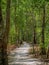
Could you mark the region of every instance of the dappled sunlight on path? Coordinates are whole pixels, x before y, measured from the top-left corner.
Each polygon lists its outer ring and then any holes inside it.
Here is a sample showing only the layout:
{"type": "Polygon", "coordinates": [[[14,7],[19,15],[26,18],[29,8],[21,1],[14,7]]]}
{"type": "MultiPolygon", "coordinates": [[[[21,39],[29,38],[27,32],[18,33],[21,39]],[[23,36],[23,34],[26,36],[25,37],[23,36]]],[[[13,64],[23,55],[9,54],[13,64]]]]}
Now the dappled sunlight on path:
{"type": "MultiPolygon", "coordinates": [[[[24,42],[23,43],[20,47],[15,49],[16,50],[11,51],[9,55],[9,65],[45,65],[43,61],[42,63],[39,59],[32,58],[30,57],[29,50],[31,46],[32,45],[27,44],[29,43],[24,42]]],[[[46,63],[46,65],[47,65],[47,64],[46,63]]],[[[48,65],[49,65],[49,64],[48,63],[48,65]]]]}

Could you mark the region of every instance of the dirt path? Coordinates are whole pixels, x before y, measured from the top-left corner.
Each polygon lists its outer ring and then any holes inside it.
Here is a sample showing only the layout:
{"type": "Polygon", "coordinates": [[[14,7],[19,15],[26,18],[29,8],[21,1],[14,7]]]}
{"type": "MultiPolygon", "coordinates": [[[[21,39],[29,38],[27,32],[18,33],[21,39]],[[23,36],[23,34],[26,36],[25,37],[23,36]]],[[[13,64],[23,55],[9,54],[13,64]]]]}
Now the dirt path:
{"type": "Polygon", "coordinates": [[[40,61],[39,59],[31,58],[29,52],[30,47],[31,47],[28,43],[24,42],[23,43],[21,46],[21,47],[14,49],[16,50],[11,51],[9,57],[10,57],[9,60],[9,65],[49,65],[49,64],[45,64],[45,63],[40,61]]]}

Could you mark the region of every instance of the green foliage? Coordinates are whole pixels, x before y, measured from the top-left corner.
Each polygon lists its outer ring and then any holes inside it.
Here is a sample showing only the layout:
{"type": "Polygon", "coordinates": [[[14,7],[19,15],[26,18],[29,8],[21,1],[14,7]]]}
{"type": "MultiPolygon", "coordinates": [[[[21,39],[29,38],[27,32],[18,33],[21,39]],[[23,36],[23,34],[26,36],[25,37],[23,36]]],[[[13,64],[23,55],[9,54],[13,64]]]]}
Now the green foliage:
{"type": "Polygon", "coordinates": [[[45,46],[41,43],[40,48],[40,54],[42,55],[46,55],[46,50],[45,46]]]}
{"type": "MultiPolygon", "coordinates": [[[[49,30],[49,5],[47,5],[48,1],[49,0],[12,0],[11,3],[11,7],[10,11],[11,9],[10,18],[10,29],[9,38],[11,42],[11,36],[12,38],[12,43],[14,40],[14,42],[18,40],[18,37],[20,41],[21,40],[24,38],[24,40],[31,42],[33,41],[34,34],[33,36],[34,30],[33,32],[34,27],[33,27],[35,23],[36,25],[36,37],[37,43],[41,44],[39,43],[41,43],[41,38],[42,34],[41,36],[42,27],[42,23],[43,19],[42,21],[43,17],[43,7],[42,9],[44,3],[46,7],[45,6],[46,13],[45,17],[46,15],[45,19],[46,19],[45,23],[46,21],[45,30],[45,44],[44,44],[46,47],[49,42],[49,32],[48,34],[49,30]],[[14,20],[15,18],[15,13],[16,15],[16,20],[14,20]],[[16,8],[16,13],[15,10],[15,6],[16,8]],[[14,21],[15,21],[15,22],[14,23],[14,21]],[[15,26],[16,26],[16,27],[15,28],[15,26]],[[16,39],[15,40],[15,38],[16,38],[16,39]]],[[[6,18],[6,3],[7,5],[6,0],[2,0],[2,11],[4,22],[6,18]]],[[[5,25],[6,25],[6,24],[5,23],[5,25]]]]}

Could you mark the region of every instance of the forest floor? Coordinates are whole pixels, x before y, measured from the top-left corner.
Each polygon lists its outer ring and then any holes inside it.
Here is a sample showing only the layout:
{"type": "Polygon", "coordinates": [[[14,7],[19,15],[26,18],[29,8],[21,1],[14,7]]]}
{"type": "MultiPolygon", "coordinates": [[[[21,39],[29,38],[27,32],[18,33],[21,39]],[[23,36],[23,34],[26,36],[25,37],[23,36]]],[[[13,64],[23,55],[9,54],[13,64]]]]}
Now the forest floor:
{"type": "Polygon", "coordinates": [[[8,54],[16,48],[18,47],[14,44],[11,45],[8,45],[7,48],[7,52],[8,54]]]}
{"type": "Polygon", "coordinates": [[[20,44],[16,44],[18,45],[14,44],[10,44],[10,42],[7,47],[7,52],[8,54],[16,48],[20,47],[22,45],[20,44]]]}
{"type": "Polygon", "coordinates": [[[42,59],[42,60],[38,58],[34,58],[33,55],[33,53],[32,55],[30,51],[31,49],[31,45],[27,44],[29,43],[23,42],[23,43],[18,49],[18,47],[11,51],[10,50],[9,59],[9,65],[49,65],[49,62],[44,62],[46,61],[42,59]]]}

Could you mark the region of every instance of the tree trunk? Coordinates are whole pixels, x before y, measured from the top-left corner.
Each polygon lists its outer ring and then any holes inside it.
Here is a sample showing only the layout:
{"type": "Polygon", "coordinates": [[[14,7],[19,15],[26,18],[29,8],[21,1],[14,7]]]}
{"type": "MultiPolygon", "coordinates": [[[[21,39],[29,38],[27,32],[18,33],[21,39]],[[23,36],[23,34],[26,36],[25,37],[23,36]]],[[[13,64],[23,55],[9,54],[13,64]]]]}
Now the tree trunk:
{"type": "Polygon", "coordinates": [[[7,4],[6,13],[6,27],[5,34],[4,34],[6,39],[8,39],[9,32],[10,28],[10,6],[11,0],[7,0],[7,4]]]}
{"type": "Polygon", "coordinates": [[[46,54],[46,50],[44,45],[45,43],[45,3],[43,6],[43,17],[42,28],[42,42],[41,51],[41,55],[45,55],[46,54]]]}
{"type": "Polygon", "coordinates": [[[2,61],[3,65],[8,65],[8,59],[7,54],[7,50],[8,38],[10,27],[10,4],[11,0],[7,0],[7,4],[6,15],[6,28],[4,33],[3,40],[2,51],[3,55],[2,53],[2,59],[3,57],[2,61]]]}
{"type": "Polygon", "coordinates": [[[35,22],[34,29],[34,39],[33,40],[34,44],[38,43],[36,41],[36,24],[35,22]]]}
{"type": "Polygon", "coordinates": [[[42,29],[42,42],[44,45],[45,35],[44,36],[45,29],[45,5],[43,5],[43,18],[42,29]]]}
{"type": "Polygon", "coordinates": [[[18,2],[19,1],[15,0],[14,11],[15,11],[14,14],[14,20],[15,26],[15,30],[17,34],[16,33],[17,37],[17,41],[18,41],[17,43],[19,43],[19,29],[17,26],[17,24],[16,17],[17,19],[16,13],[16,9],[17,5],[16,7],[17,4],[19,8],[18,2]]]}
{"type": "MultiPolygon", "coordinates": [[[[8,65],[7,54],[7,50],[6,52],[7,48],[5,50],[5,45],[6,43],[4,41],[3,36],[4,24],[2,16],[2,12],[1,5],[1,0],[0,1],[0,65],[8,65]]],[[[7,47],[7,46],[6,45],[6,47],[7,47]]]]}

